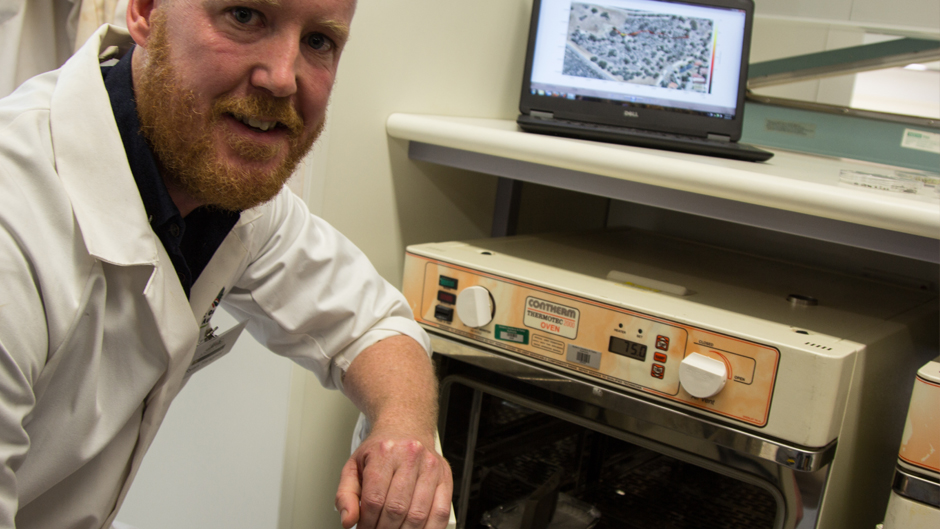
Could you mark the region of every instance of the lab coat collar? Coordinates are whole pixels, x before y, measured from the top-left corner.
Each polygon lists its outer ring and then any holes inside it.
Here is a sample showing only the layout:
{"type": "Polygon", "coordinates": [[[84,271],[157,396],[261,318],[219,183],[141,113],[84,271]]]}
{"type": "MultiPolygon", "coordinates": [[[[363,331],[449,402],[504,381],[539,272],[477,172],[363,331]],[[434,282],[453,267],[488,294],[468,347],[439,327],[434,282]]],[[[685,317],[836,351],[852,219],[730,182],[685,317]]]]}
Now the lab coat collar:
{"type": "Polygon", "coordinates": [[[73,210],[89,253],[95,257],[109,263],[126,266],[147,264],[154,265],[158,262],[157,241],[147,221],[146,213],[126,158],[122,142],[112,111],[99,66],[100,57],[118,57],[129,50],[133,44],[126,30],[107,25],[101,27],[61,69],[50,107],[50,123],[57,170],[62,182],[72,198],[73,210]]]}

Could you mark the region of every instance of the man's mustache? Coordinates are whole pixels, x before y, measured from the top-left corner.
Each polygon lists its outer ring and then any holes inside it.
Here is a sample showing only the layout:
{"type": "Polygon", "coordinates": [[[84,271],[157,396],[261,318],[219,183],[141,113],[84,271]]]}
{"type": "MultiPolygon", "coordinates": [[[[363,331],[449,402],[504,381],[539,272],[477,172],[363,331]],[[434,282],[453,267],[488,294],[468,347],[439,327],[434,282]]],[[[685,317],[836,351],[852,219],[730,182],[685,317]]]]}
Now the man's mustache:
{"type": "Polygon", "coordinates": [[[300,115],[293,106],[288,98],[281,98],[258,94],[253,94],[244,97],[226,96],[214,102],[212,110],[212,118],[217,119],[224,114],[233,114],[237,116],[263,118],[267,120],[275,120],[288,129],[292,136],[298,136],[302,134],[304,129],[304,121],[300,115]]]}

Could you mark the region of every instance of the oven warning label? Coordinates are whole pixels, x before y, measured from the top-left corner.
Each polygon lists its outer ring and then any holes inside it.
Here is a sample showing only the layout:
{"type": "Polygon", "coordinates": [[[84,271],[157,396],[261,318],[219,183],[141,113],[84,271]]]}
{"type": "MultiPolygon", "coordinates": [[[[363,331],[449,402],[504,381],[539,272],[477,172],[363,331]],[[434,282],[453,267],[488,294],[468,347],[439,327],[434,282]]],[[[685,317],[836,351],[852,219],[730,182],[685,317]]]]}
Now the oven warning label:
{"type": "Polygon", "coordinates": [[[536,348],[541,349],[553,354],[560,355],[564,354],[565,343],[548,337],[537,334],[532,334],[532,346],[536,348]]]}
{"type": "Polygon", "coordinates": [[[506,341],[524,345],[529,344],[529,330],[499,325],[495,325],[495,336],[497,340],[506,341]]]}
{"type": "Polygon", "coordinates": [[[578,309],[528,296],[525,303],[524,326],[572,339],[576,338],[580,314],[578,309]]]}
{"type": "Polygon", "coordinates": [[[602,353],[570,344],[569,343],[566,359],[570,362],[587,366],[596,369],[600,369],[600,365],[602,353]]]}

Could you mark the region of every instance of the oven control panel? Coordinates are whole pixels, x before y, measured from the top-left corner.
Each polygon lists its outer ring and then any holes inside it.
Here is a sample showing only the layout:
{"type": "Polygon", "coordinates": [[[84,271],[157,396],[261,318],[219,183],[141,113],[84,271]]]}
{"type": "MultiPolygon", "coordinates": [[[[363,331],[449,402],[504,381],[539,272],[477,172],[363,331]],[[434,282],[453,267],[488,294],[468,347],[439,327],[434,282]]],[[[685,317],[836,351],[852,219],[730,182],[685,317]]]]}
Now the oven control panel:
{"type": "Polygon", "coordinates": [[[483,344],[505,353],[585,376],[608,385],[651,394],[759,427],[767,424],[780,353],[772,347],[555,290],[409,254],[409,259],[418,260],[408,267],[403,290],[419,322],[438,331],[483,344]]]}

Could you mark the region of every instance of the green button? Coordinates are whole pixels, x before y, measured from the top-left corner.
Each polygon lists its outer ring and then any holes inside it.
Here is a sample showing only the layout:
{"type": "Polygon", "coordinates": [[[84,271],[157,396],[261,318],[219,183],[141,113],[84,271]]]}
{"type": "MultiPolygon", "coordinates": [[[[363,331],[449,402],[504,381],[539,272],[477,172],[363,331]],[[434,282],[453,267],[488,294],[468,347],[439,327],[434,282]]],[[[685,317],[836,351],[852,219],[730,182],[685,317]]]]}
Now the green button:
{"type": "Polygon", "coordinates": [[[439,285],[445,288],[456,289],[458,284],[458,279],[452,278],[445,276],[439,276],[439,285]]]}

